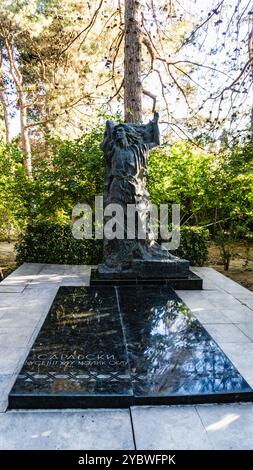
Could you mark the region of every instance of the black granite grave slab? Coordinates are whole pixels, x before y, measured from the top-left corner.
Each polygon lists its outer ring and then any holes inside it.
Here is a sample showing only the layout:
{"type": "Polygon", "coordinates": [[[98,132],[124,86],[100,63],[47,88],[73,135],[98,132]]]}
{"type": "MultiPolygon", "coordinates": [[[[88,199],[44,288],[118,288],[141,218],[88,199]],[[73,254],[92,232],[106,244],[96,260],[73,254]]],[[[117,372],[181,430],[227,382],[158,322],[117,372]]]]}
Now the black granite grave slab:
{"type": "Polygon", "coordinates": [[[157,285],[93,286],[85,288],[79,287],[61,287],[49,313],[33,346],[9,396],[9,408],[42,408],[127,407],[131,405],[244,401],[253,400],[253,391],[226,356],[173,290],[165,284],[161,286],[157,285]]]}

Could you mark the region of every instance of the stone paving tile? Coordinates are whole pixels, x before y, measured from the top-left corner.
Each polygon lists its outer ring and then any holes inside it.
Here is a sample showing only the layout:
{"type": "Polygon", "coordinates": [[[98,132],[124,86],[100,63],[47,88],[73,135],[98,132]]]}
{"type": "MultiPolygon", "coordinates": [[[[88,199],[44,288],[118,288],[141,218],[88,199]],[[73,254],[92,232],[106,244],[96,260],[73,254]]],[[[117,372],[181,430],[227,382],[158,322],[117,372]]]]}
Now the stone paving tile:
{"type": "Polygon", "coordinates": [[[210,300],[203,298],[200,293],[200,295],[189,295],[189,292],[185,293],[185,291],[176,291],[177,294],[193,313],[198,312],[200,312],[206,310],[215,310],[215,308],[210,301],[210,300]]]}
{"type": "Polygon", "coordinates": [[[196,411],[195,407],[185,406],[160,406],[158,407],[132,407],[131,410],[136,444],[137,450],[157,450],[161,449],[166,450],[175,450],[212,449],[204,427],[196,411]]]}
{"type": "Polygon", "coordinates": [[[237,326],[243,333],[249,337],[252,342],[253,340],[253,323],[238,323],[237,326]]]}
{"type": "Polygon", "coordinates": [[[134,445],[129,410],[106,410],[102,410],[63,411],[59,410],[53,411],[37,411],[31,412],[19,411],[13,411],[0,414],[0,449],[17,450],[53,450],[57,449],[64,450],[72,449],[81,450],[115,450],[119,449],[128,450],[134,449],[134,445]]]}
{"type": "Polygon", "coordinates": [[[219,345],[235,366],[252,388],[253,386],[253,342],[247,343],[230,343],[219,343],[219,345]]]}
{"type": "Polygon", "coordinates": [[[0,413],[2,413],[6,412],[6,410],[8,406],[8,400],[4,400],[6,401],[0,401],[0,413]]]}
{"type": "Polygon", "coordinates": [[[10,375],[14,373],[20,368],[20,364],[24,361],[26,356],[28,352],[28,348],[15,348],[15,346],[11,348],[0,347],[0,375],[10,375]]]}
{"type": "Polygon", "coordinates": [[[18,309],[16,310],[2,312],[3,314],[0,319],[0,327],[5,329],[9,328],[10,330],[13,328],[28,329],[28,331],[33,331],[41,317],[41,312],[37,312],[33,310],[27,310],[24,312],[18,309]]]}
{"type": "Polygon", "coordinates": [[[0,404],[2,401],[2,403],[8,399],[8,395],[15,381],[16,377],[14,374],[2,375],[0,373],[0,404]]]}
{"type": "Polygon", "coordinates": [[[27,289],[36,288],[42,287],[41,288],[56,286],[54,287],[58,288],[60,285],[61,281],[61,277],[59,276],[51,276],[51,279],[48,275],[48,277],[42,277],[42,275],[39,279],[39,277],[34,279],[35,280],[31,281],[27,287],[27,289]]]}
{"type": "Polygon", "coordinates": [[[1,286],[9,285],[7,286],[25,285],[29,283],[34,277],[35,276],[39,274],[44,265],[43,264],[35,263],[24,263],[1,282],[1,286]]]}
{"type": "Polygon", "coordinates": [[[216,342],[219,343],[224,342],[231,343],[249,343],[251,342],[249,338],[235,325],[231,324],[207,324],[206,323],[205,328],[216,342]]]}
{"type": "Polygon", "coordinates": [[[19,305],[27,306],[31,306],[35,305],[37,308],[37,306],[46,305],[51,302],[52,302],[58,289],[58,286],[53,285],[49,283],[49,285],[44,285],[40,287],[33,286],[33,288],[30,288],[30,285],[26,288],[22,295],[20,296],[19,305]]]}
{"type": "Polygon", "coordinates": [[[221,404],[216,406],[214,405],[198,405],[197,410],[202,422],[205,427],[208,437],[214,449],[221,450],[253,450],[253,407],[252,403],[245,403],[243,404],[221,404]]]}
{"type": "Polygon", "coordinates": [[[89,274],[84,275],[86,276],[77,275],[69,276],[64,277],[61,282],[61,286],[78,286],[82,287],[85,286],[89,286],[90,282],[90,278],[89,274]]]}
{"type": "Polygon", "coordinates": [[[211,281],[213,283],[221,290],[223,290],[235,296],[247,296],[249,290],[212,268],[199,268],[199,271],[204,278],[211,281]]]}
{"type": "Polygon", "coordinates": [[[2,285],[2,283],[0,283],[0,294],[9,293],[19,293],[23,292],[25,288],[25,284],[8,284],[2,285]]]}
{"type": "Polygon", "coordinates": [[[1,320],[0,322],[0,347],[9,348],[15,346],[15,348],[20,348],[26,347],[29,343],[31,339],[32,335],[32,333],[31,329],[14,327],[10,329],[11,328],[2,328],[1,325],[1,320]]]}
{"type": "Polygon", "coordinates": [[[232,324],[231,319],[224,315],[222,311],[216,309],[214,310],[205,310],[193,312],[194,316],[204,325],[209,324],[232,324]]]}
{"type": "Polygon", "coordinates": [[[244,305],[253,310],[253,291],[251,296],[250,293],[247,297],[245,296],[241,296],[237,297],[237,301],[238,299],[242,305],[244,305]]]}
{"type": "Polygon", "coordinates": [[[231,320],[232,323],[240,323],[249,322],[247,323],[253,322],[253,311],[247,307],[242,305],[231,308],[227,308],[224,306],[223,310],[222,308],[222,313],[231,320]]]}
{"type": "Polygon", "coordinates": [[[0,295],[0,312],[2,307],[11,306],[18,303],[20,297],[20,293],[4,293],[4,295],[0,295]]]}

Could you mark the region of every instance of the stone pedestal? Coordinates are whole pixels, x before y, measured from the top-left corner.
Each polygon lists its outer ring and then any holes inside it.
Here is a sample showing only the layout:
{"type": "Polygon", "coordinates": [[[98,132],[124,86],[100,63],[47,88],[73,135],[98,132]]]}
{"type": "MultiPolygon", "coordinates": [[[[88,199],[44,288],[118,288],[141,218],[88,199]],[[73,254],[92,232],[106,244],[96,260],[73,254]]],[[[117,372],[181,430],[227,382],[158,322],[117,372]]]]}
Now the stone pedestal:
{"type": "Polygon", "coordinates": [[[120,266],[116,268],[114,267],[110,268],[105,263],[98,265],[98,274],[101,279],[119,279],[140,278],[145,279],[149,278],[159,279],[163,278],[168,279],[177,279],[175,278],[184,279],[189,277],[189,261],[175,257],[172,259],[137,260],[133,260],[130,266],[124,267],[120,266]]]}

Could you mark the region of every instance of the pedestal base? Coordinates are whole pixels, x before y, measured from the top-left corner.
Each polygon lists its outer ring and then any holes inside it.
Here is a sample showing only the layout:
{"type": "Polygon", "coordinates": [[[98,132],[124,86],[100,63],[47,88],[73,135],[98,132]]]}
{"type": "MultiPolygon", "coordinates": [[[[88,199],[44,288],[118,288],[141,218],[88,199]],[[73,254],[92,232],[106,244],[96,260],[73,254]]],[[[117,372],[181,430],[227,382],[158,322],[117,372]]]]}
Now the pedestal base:
{"type": "Polygon", "coordinates": [[[143,279],[150,278],[169,278],[173,279],[180,278],[188,278],[190,261],[174,257],[176,258],[170,259],[139,260],[134,260],[129,267],[125,268],[120,266],[116,268],[114,267],[110,268],[104,263],[98,265],[98,273],[100,278],[105,279],[120,279],[139,278],[143,279]]]}
{"type": "Polygon", "coordinates": [[[100,275],[97,269],[91,269],[91,277],[90,286],[136,286],[138,285],[143,286],[147,286],[151,285],[156,286],[168,286],[174,289],[179,290],[202,290],[203,286],[203,279],[193,272],[189,270],[187,277],[178,278],[146,277],[147,278],[133,277],[126,278],[118,277],[114,277],[107,279],[100,275]]]}

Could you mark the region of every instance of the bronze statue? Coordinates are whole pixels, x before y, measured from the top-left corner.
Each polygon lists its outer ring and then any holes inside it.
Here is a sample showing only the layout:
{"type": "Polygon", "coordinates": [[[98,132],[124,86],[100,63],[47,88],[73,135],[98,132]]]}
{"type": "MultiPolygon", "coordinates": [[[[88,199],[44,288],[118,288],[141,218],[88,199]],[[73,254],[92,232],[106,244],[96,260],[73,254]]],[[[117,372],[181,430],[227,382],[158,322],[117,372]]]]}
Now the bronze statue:
{"type": "MultiPolygon", "coordinates": [[[[113,121],[107,121],[103,142],[101,146],[104,153],[105,169],[104,206],[106,207],[110,204],[118,204],[123,208],[124,216],[124,238],[104,239],[104,262],[99,267],[99,273],[108,277],[116,275],[122,277],[141,276],[148,277],[148,270],[152,262],[156,272],[160,262],[160,275],[164,270],[166,261],[167,271],[169,262],[170,268],[180,260],[172,255],[155,241],[150,224],[150,200],[147,188],[148,156],[149,150],[160,145],[160,136],[158,124],[159,115],[155,112],[153,119],[147,124],[135,124],[125,123],[117,124],[113,121]],[[133,238],[129,240],[127,228],[128,205],[135,205],[137,214],[136,229],[133,238]],[[145,234],[143,238],[138,238],[138,224],[142,224],[145,234]]],[[[105,217],[105,224],[109,218],[105,217]]]]}

